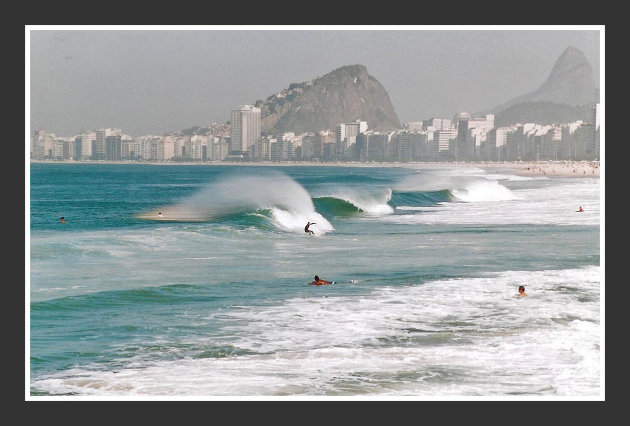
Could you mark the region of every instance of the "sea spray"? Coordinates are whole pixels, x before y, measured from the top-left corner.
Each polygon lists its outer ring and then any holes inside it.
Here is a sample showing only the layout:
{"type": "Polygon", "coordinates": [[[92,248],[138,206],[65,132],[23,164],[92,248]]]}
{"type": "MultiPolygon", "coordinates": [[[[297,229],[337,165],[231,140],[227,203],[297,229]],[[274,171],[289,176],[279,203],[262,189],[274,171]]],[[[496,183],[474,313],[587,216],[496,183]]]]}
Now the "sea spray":
{"type": "Polygon", "coordinates": [[[307,222],[311,222],[313,223],[310,228],[316,236],[333,230],[334,229],[330,223],[321,215],[313,210],[312,212],[300,213],[275,207],[271,209],[272,220],[279,228],[293,232],[304,232],[304,228],[307,222]]]}
{"type": "Polygon", "coordinates": [[[274,223],[283,229],[293,231],[303,229],[307,221],[317,222],[317,230],[325,232],[335,229],[324,217],[317,213],[310,195],[299,183],[281,172],[270,171],[261,175],[251,176],[227,176],[216,182],[207,185],[195,193],[173,205],[140,215],[144,219],[200,222],[213,221],[239,214],[264,210],[270,210],[274,223]]]}

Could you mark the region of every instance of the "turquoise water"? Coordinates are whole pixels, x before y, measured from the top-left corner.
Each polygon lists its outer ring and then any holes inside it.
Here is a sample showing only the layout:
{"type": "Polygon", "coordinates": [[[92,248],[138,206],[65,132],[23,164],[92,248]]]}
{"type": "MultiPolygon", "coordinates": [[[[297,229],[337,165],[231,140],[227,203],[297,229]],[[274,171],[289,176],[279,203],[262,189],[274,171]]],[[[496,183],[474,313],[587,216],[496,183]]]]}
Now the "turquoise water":
{"type": "Polygon", "coordinates": [[[158,396],[380,397],[519,396],[599,396],[600,391],[600,179],[520,177],[507,170],[441,169],[414,167],[300,167],[61,164],[30,164],[30,387],[32,395],[147,397],[158,396]],[[328,286],[308,286],[315,274],[338,283],[328,286]],[[528,298],[516,299],[518,285],[525,285],[528,298]],[[314,237],[303,232],[307,221],[313,222],[314,237]]]}

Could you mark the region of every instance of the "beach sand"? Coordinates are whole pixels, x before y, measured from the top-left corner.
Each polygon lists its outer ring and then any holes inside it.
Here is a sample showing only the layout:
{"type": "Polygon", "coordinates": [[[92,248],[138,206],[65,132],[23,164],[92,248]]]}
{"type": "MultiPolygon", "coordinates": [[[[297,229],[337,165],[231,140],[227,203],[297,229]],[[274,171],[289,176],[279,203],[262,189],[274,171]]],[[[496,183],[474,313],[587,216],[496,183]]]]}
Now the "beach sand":
{"type": "Polygon", "coordinates": [[[542,161],[534,162],[515,162],[493,163],[476,163],[479,168],[500,168],[513,170],[516,174],[524,176],[537,175],[543,175],[549,177],[600,177],[600,161],[542,161]]]}

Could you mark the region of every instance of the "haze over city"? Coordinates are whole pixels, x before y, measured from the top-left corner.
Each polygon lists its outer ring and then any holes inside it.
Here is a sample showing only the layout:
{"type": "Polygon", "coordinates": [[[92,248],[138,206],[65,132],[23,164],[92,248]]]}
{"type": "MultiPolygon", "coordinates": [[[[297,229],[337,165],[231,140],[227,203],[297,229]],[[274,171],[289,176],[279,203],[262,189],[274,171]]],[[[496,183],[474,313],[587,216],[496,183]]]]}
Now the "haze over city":
{"type": "Polygon", "coordinates": [[[569,45],[580,49],[592,66],[597,82],[600,77],[600,32],[596,29],[524,29],[494,30],[454,29],[423,30],[421,26],[403,30],[392,27],[334,27],[312,30],[307,27],[255,27],[234,29],[167,27],[163,30],[94,28],[93,30],[34,29],[30,33],[30,99],[31,129],[40,128],[59,135],[70,136],[86,130],[108,127],[121,128],[131,135],[162,134],[229,120],[231,110],[270,96],[296,83],[312,80],[344,65],[361,64],[383,85],[401,122],[424,120],[433,117],[451,117],[459,111],[481,112],[537,88],[544,82],[557,59],[569,45]]]}

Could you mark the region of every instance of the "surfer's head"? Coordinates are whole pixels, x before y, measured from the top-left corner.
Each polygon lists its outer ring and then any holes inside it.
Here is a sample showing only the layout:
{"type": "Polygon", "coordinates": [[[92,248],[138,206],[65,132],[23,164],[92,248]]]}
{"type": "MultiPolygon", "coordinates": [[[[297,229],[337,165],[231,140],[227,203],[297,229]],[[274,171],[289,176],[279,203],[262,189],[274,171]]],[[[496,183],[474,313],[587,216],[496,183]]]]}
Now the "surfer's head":
{"type": "Polygon", "coordinates": [[[525,287],[521,285],[521,286],[518,287],[519,294],[520,293],[524,293],[525,291],[525,287]]]}
{"type": "Polygon", "coordinates": [[[318,275],[315,275],[314,278],[315,281],[319,281],[320,279],[318,275]]]}

